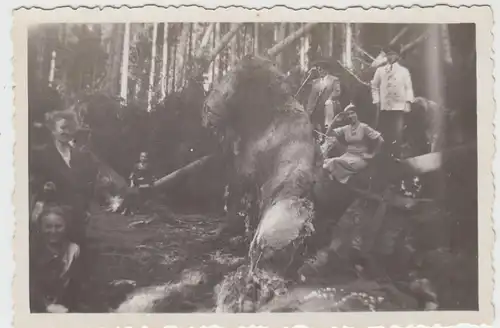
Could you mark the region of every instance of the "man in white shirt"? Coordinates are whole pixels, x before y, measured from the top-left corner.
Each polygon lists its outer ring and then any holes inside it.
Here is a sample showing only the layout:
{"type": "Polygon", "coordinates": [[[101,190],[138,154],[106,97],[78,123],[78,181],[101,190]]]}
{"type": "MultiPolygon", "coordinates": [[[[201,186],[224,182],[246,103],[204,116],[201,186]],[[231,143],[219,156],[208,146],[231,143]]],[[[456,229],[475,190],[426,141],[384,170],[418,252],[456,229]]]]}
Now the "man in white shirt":
{"type": "Polygon", "coordinates": [[[401,147],[404,125],[404,113],[410,111],[414,96],[411,77],[410,73],[408,69],[399,64],[400,52],[391,47],[386,49],[387,63],[376,70],[374,77],[371,83],[373,103],[377,105],[380,111],[380,121],[378,129],[382,134],[388,148],[389,154],[395,158],[400,158],[401,154],[401,147]]]}

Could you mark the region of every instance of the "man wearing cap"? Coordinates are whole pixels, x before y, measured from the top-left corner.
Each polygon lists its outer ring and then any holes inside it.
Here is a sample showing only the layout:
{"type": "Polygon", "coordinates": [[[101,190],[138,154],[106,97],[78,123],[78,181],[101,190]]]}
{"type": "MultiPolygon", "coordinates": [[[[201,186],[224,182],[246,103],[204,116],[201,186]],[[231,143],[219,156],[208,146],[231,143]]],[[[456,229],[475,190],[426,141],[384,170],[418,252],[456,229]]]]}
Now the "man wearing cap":
{"type": "Polygon", "coordinates": [[[319,77],[312,82],[311,92],[309,96],[306,108],[315,128],[318,132],[323,133],[332,122],[335,115],[339,110],[340,108],[339,98],[341,93],[340,83],[339,79],[331,74],[331,66],[329,62],[325,61],[319,61],[312,65],[319,72],[319,77]]]}
{"type": "Polygon", "coordinates": [[[414,99],[413,87],[410,73],[408,69],[399,64],[400,52],[393,47],[389,47],[385,50],[387,58],[387,63],[376,70],[374,77],[371,83],[373,103],[379,106],[380,114],[380,118],[379,129],[382,133],[387,145],[389,153],[393,158],[399,159],[401,155],[400,151],[404,125],[404,113],[410,111],[410,106],[414,99]]]}

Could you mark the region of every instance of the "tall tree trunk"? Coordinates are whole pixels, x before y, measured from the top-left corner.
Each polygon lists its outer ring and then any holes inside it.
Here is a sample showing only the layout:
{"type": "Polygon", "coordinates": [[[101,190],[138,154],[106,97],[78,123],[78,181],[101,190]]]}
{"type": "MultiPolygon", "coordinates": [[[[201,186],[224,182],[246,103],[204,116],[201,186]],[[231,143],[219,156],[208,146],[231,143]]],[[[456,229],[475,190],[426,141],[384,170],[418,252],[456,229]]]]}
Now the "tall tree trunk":
{"type": "Polygon", "coordinates": [[[125,28],[123,44],[122,60],[121,75],[121,82],[120,89],[121,87],[120,94],[122,99],[126,104],[128,95],[128,76],[129,70],[128,72],[129,61],[130,39],[130,23],[126,23],[125,28]]]}
{"type": "Polygon", "coordinates": [[[260,41],[260,34],[259,36],[260,30],[260,23],[254,23],[254,55],[258,55],[260,51],[259,45],[260,41]]]}
{"type": "MultiPolygon", "coordinates": [[[[275,41],[276,44],[280,44],[285,38],[286,34],[286,23],[278,23],[280,24],[276,24],[275,31],[276,31],[275,36],[276,36],[275,41]]],[[[283,52],[281,52],[276,55],[276,61],[278,65],[279,68],[282,69],[284,68],[284,57],[283,52]]]]}
{"type": "Polygon", "coordinates": [[[190,27],[189,23],[181,23],[182,27],[180,37],[178,43],[177,59],[176,72],[176,77],[177,79],[175,89],[179,91],[182,87],[184,82],[183,77],[183,73],[186,60],[187,49],[189,37],[190,27]]]}
{"type": "Polygon", "coordinates": [[[149,78],[148,89],[148,103],[147,112],[151,111],[154,91],[154,81],[156,64],[156,49],[157,41],[158,23],[154,23],[153,26],[153,36],[151,52],[151,62],[149,78]]]}
{"type": "Polygon", "coordinates": [[[56,51],[53,51],[52,54],[50,64],[49,76],[48,81],[49,86],[52,87],[53,85],[55,73],[55,67],[56,55],[56,51]]]}
{"type": "MultiPolygon", "coordinates": [[[[233,38],[231,40],[229,44],[229,50],[228,48],[229,54],[229,69],[232,69],[236,64],[238,60],[238,38],[236,33],[233,38]]],[[[234,29],[238,28],[238,24],[232,23],[230,26],[230,30],[234,30],[234,29]]]]}
{"type": "Polygon", "coordinates": [[[329,35],[328,39],[329,41],[329,46],[328,53],[329,57],[333,57],[334,55],[334,32],[335,26],[333,23],[329,23],[329,31],[328,29],[329,35]]]}
{"type": "Polygon", "coordinates": [[[167,94],[168,86],[168,59],[169,45],[168,41],[169,29],[169,25],[168,23],[164,23],[163,45],[162,50],[161,74],[161,100],[163,101],[165,98],[167,94]]]}
{"type": "Polygon", "coordinates": [[[105,89],[108,94],[115,96],[118,94],[118,86],[120,75],[121,58],[122,42],[123,41],[122,34],[122,26],[118,24],[114,24],[113,27],[111,40],[111,44],[107,67],[109,68],[108,74],[106,80],[106,85],[105,89]]]}
{"type": "MultiPolygon", "coordinates": [[[[307,54],[309,49],[309,34],[308,36],[307,34],[302,36],[299,57],[300,55],[300,66],[302,71],[305,72],[309,69],[309,65],[308,58],[307,54]]],[[[305,26],[303,26],[298,30],[300,31],[301,29],[303,30],[305,26]]]]}
{"type": "Polygon", "coordinates": [[[170,92],[173,93],[176,91],[175,86],[176,88],[177,72],[177,54],[178,42],[180,27],[182,26],[176,25],[175,25],[173,41],[173,45],[171,55],[172,60],[171,69],[171,77],[172,75],[171,83],[171,87],[170,92]]]}
{"type": "Polygon", "coordinates": [[[449,65],[452,65],[453,63],[451,52],[451,46],[448,25],[444,24],[443,24],[439,26],[440,28],[441,38],[441,42],[443,50],[443,54],[445,62],[449,65]]]}
{"type": "Polygon", "coordinates": [[[343,65],[351,70],[353,65],[352,58],[352,26],[350,23],[346,23],[345,25],[344,23],[344,29],[343,60],[343,65]]]}
{"type": "Polygon", "coordinates": [[[210,42],[210,40],[213,40],[214,30],[216,23],[210,23],[207,27],[205,31],[202,39],[198,48],[195,53],[196,58],[200,58],[203,56],[207,46],[210,42]]]}
{"type": "MultiPolygon", "coordinates": [[[[219,80],[220,74],[220,56],[216,56],[216,57],[213,62],[213,72],[214,70],[213,77],[213,82],[215,82],[215,83],[219,80]]],[[[220,23],[216,23],[214,27],[213,42],[212,48],[216,48],[215,47],[220,41],[220,23]]]]}

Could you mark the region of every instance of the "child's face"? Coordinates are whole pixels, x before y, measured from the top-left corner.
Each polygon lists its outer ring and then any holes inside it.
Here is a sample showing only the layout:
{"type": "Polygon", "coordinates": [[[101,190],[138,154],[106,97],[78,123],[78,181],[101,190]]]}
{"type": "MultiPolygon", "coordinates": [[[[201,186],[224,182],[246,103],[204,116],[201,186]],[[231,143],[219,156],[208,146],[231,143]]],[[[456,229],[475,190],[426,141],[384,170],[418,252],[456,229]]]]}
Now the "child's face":
{"type": "Polygon", "coordinates": [[[64,218],[56,214],[51,213],[41,219],[41,232],[45,239],[49,243],[56,243],[61,242],[65,238],[66,230],[66,224],[64,218]]]}

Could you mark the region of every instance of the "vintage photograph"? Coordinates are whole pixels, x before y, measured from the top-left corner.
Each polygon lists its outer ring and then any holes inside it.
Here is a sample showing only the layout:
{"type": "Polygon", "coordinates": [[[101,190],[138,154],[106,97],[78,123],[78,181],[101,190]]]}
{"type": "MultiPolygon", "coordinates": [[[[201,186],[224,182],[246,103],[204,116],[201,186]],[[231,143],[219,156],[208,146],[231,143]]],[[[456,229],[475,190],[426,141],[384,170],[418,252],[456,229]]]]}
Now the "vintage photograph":
{"type": "Polygon", "coordinates": [[[37,23],[27,28],[27,94],[29,212],[29,308],[30,313],[254,313],[316,312],[480,311],[478,164],[478,75],[477,28],[475,23],[309,22],[228,22],[216,21],[89,23],[37,23]]]}

